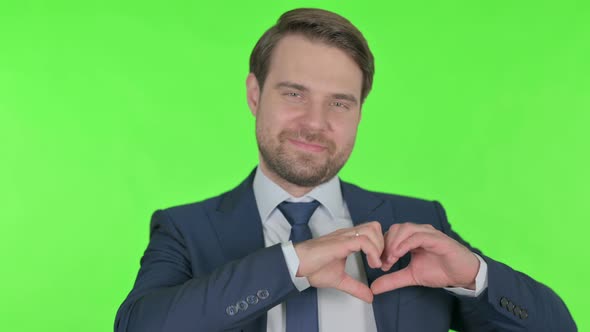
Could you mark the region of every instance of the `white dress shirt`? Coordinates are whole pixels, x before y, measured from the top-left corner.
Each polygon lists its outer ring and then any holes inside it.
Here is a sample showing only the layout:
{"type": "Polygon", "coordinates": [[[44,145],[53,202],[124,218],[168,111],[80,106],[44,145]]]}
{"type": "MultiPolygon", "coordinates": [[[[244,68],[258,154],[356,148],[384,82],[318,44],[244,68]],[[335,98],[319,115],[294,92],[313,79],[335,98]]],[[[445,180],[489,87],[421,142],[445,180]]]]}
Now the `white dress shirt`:
{"type": "MultiPolygon", "coordinates": [[[[286,262],[294,284],[300,292],[310,286],[306,277],[295,277],[299,264],[299,260],[292,244],[289,239],[291,227],[277,207],[282,201],[299,202],[308,202],[316,200],[321,204],[310,218],[309,227],[314,238],[328,234],[338,229],[352,227],[353,223],[346,204],[342,196],[339,178],[335,177],[315,188],[307,194],[298,198],[292,196],[271,180],[258,167],[253,182],[253,190],[262,223],[265,243],[266,247],[281,243],[286,262]]],[[[329,288],[317,288],[319,331],[356,331],[377,332],[372,306],[344,292],[329,288]]],[[[286,306],[284,302],[267,311],[267,331],[274,332],[284,332],[286,328],[286,306]]],[[[481,257],[476,255],[480,261],[480,269],[476,278],[476,291],[459,288],[447,288],[449,291],[468,296],[478,296],[487,286],[487,266],[481,257]]],[[[346,273],[367,285],[367,280],[360,253],[356,253],[348,257],[345,268],[346,273]]]]}

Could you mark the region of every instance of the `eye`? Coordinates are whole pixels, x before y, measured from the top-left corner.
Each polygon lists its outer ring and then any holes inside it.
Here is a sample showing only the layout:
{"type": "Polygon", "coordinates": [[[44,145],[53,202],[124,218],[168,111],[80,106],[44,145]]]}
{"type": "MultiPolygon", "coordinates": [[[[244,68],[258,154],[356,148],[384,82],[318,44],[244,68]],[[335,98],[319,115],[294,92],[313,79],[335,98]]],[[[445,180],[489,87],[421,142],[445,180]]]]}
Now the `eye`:
{"type": "Polygon", "coordinates": [[[349,109],[349,105],[345,103],[338,101],[333,101],[331,104],[331,106],[333,106],[338,109],[342,111],[347,110],[349,109]]]}
{"type": "Polygon", "coordinates": [[[283,94],[286,96],[291,97],[301,97],[301,94],[296,92],[287,92],[283,94]]]}

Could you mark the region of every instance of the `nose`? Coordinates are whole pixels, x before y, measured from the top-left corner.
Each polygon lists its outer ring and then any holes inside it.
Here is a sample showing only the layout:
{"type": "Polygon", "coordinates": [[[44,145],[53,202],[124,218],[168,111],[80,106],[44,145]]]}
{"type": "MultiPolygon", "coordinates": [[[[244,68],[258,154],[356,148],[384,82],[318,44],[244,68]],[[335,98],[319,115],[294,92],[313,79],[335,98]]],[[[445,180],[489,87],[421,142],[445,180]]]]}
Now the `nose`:
{"type": "Polygon", "coordinates": [[[328,114],[328,110],[323,107],[321,103],[310,103],[306,109],[302,118],[303,124],[310,129],[318,130],[318,131],[327,129],[329,127],[328,114]]]}

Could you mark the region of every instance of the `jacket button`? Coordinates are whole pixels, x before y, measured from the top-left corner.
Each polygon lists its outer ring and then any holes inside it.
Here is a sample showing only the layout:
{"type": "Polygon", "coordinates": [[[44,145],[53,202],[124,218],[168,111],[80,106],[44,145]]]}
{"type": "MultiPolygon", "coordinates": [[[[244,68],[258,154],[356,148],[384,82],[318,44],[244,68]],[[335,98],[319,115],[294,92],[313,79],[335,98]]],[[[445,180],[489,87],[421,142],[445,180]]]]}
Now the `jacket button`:
{"type": "Polygon", "coordinates": [[[251,295],[250,295],[246,297],[246,302],[249,304],[257,304],[259,300],[257,296],[251,295]]]}
{"type": "Polygon", "coordinates": [[[513,311],[514,315],[515,315],[519,317],[520,317],[521,312],[521,308],[517,306],[516,306],[513,311]]]}
{"type": "Polygon", "coordinates": [[[504,297],[503,296],[500,300],[500,303],[503,308],[506,308],[507,304],[508,306],[509,301],[504,297]]]}
{"type": "Polygon", "coordinates": [[[515,305],[511,302],[509,302],[506,308],[509,312],[513,312],[513,311],[515,307],[515,305]]]}
{"type": "Polygon", "coordinates": [[[522,309],[520,314],[520,318],[523,319],[523,320],[528,318],[528,313],[526,309],[522,309]]]}
{"type": "Polygon", "coordinates": [[[243,311],[247,310],[248,306],[248,303],[246,301],[242,300],[240,301],[236,304],[236,305],[239,310],[243,311]]]}
{"type": "Polygon", "coordinates": [[[226,308],[226,313],[230,316],[234,316],[238,311],[238,307],[231,305],[226,308]]]}
{"type": "Polygon", "coordinates": [[[263,300],[268,298],[269,297],[269,293],[268,290],[264,289],[263,290],[259,290],[257,293],[258,298],[263,300]]]}

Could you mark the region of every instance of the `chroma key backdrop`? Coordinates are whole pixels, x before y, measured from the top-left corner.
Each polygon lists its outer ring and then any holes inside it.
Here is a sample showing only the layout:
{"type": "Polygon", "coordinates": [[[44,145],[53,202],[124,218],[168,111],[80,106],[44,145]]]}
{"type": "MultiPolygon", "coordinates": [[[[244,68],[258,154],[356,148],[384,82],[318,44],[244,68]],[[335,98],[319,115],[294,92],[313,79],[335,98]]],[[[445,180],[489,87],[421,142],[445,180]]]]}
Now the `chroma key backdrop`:
{"type": "Polygon", "coordinates": [[[249,55],[257,39],[284,11],[297,7],[318,7],[335,11],[350,19],[366,36],[377,60],[374,87],[364,106],[357,144],[340,177],[368,189],[441,201],[456,231],[486,254],[528,274],[553,288],[567,303],[581,331],[590,330],[588,274],[590,258],[590,2],[581,0],[515,1],[371,1],[247,1],[141,0],[115,1],[31,0],[0,3],[0,265],[0,325],[3,331],[111,331],[116,310],[132,287],[147,242],[150,214],[156,209],[197,201],[223,192],[237,185],[258,163],[253,119],[246,105],[245,86],[249,55]]]}

